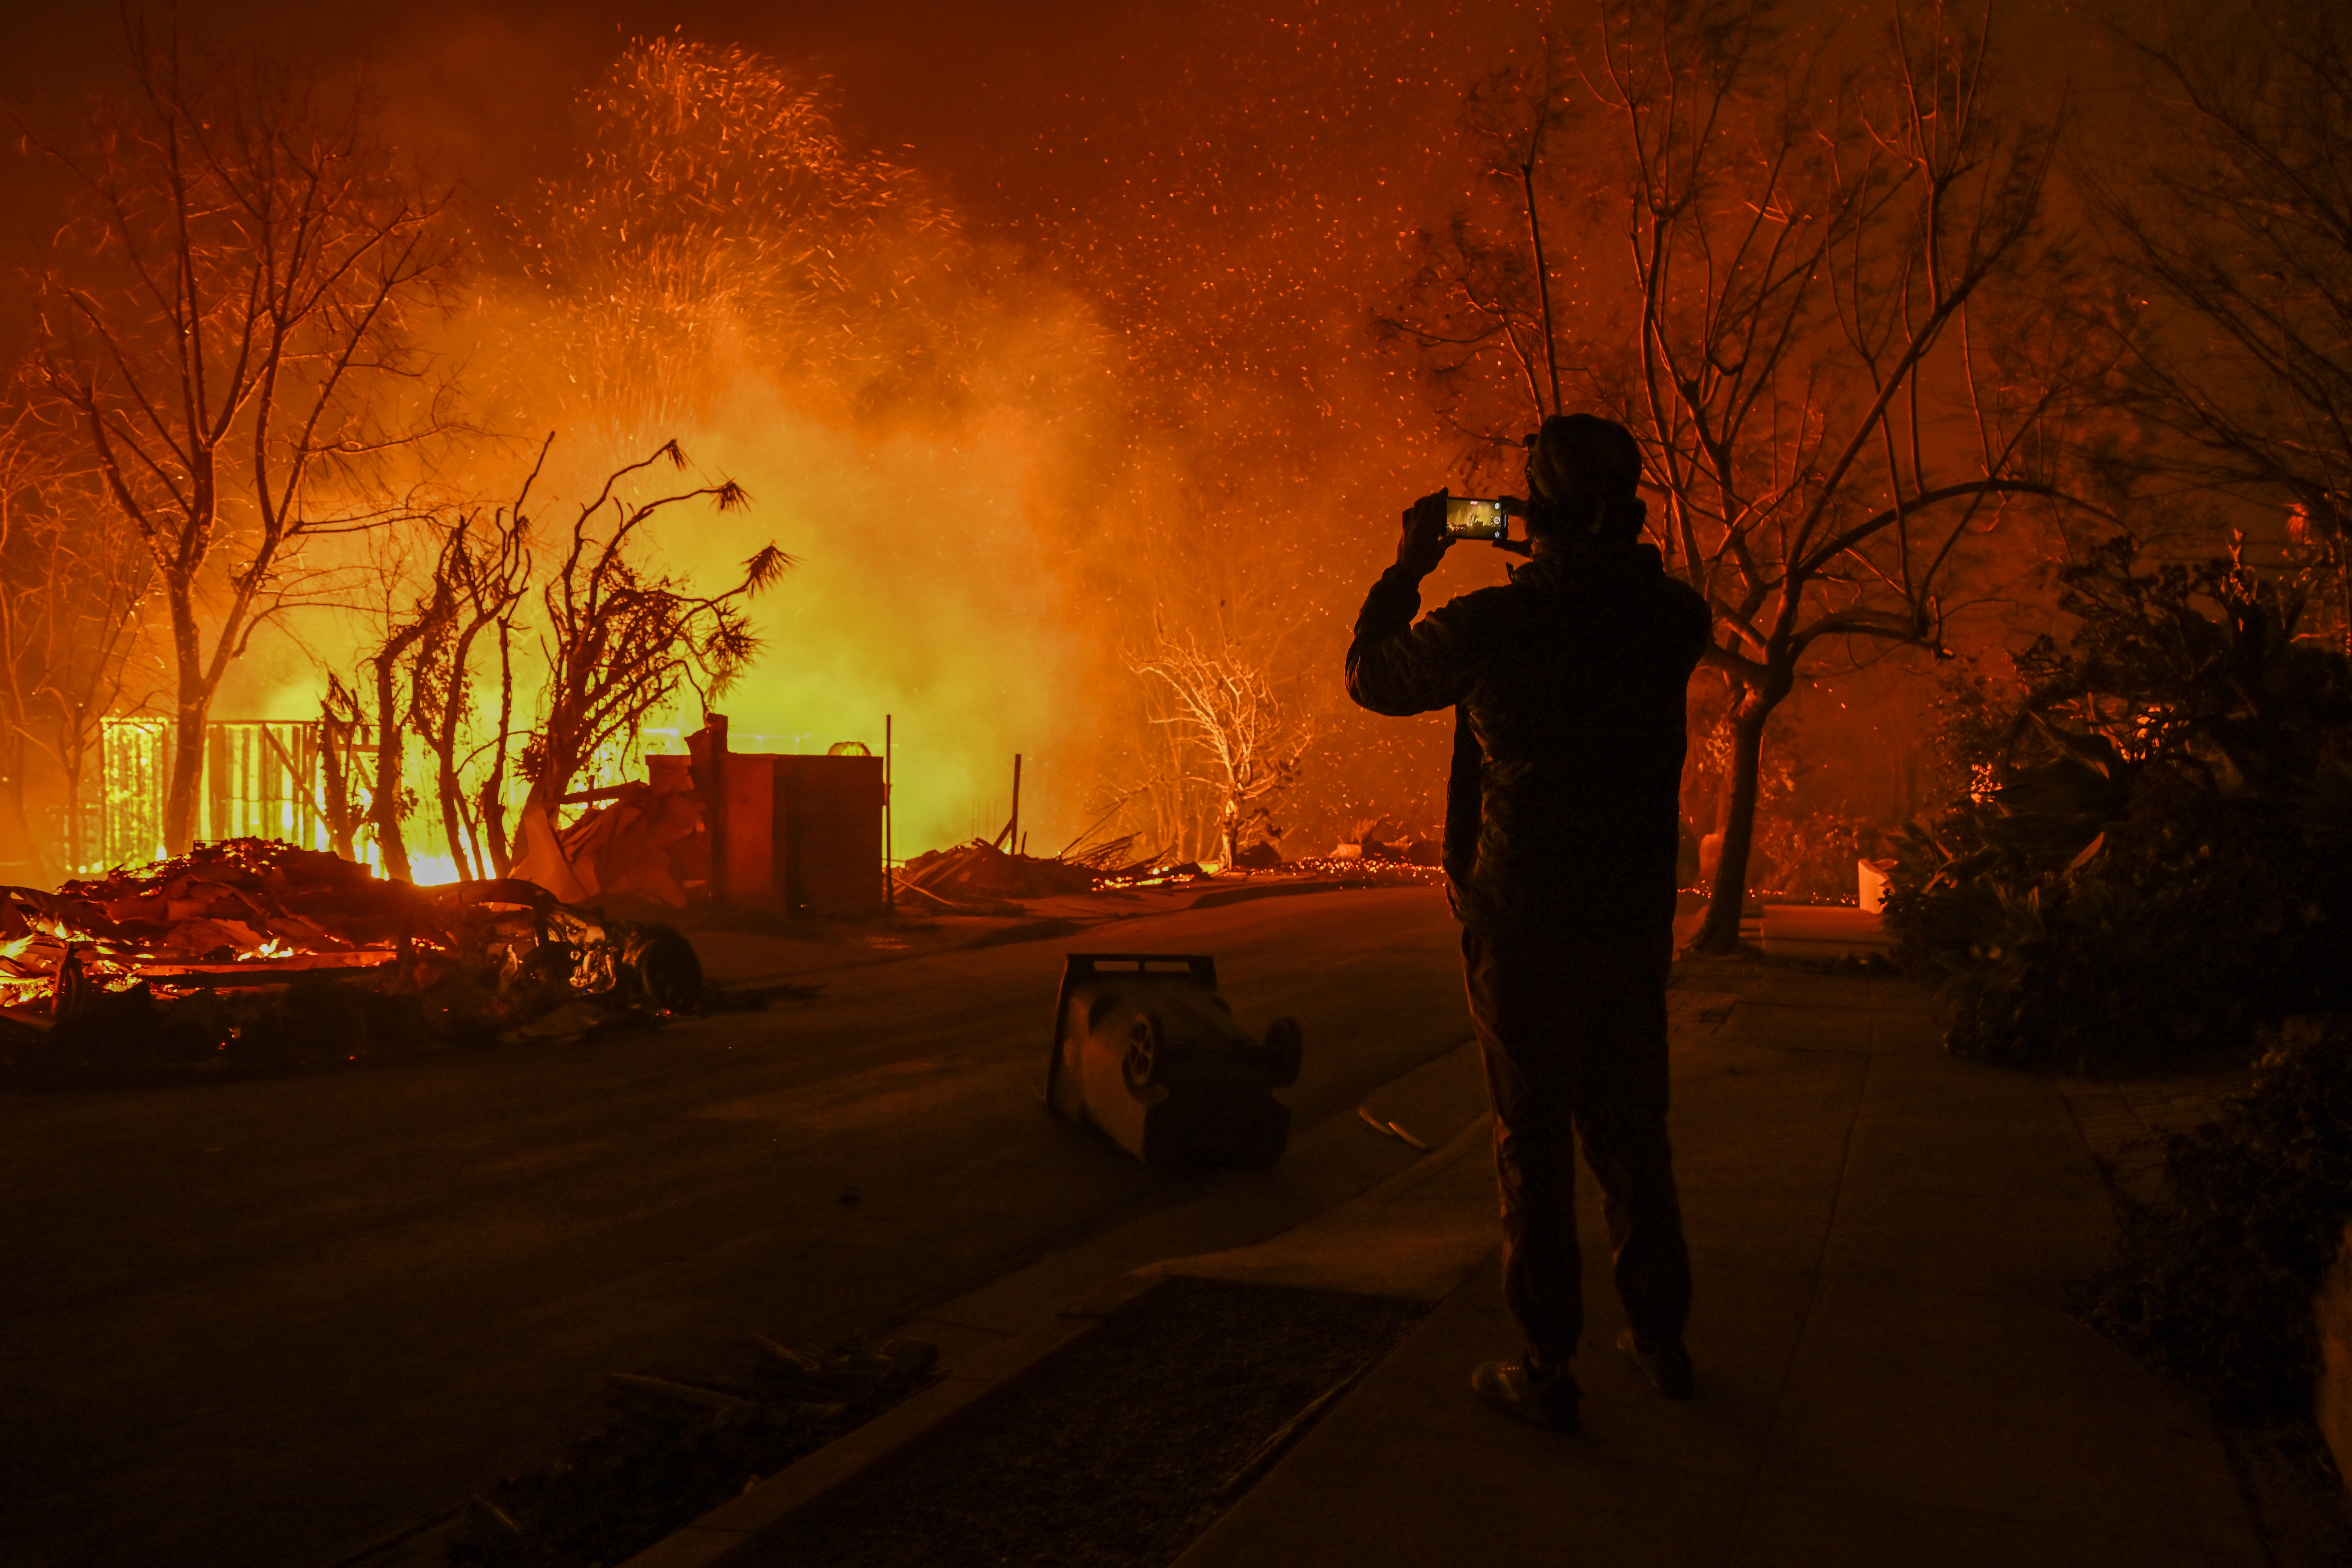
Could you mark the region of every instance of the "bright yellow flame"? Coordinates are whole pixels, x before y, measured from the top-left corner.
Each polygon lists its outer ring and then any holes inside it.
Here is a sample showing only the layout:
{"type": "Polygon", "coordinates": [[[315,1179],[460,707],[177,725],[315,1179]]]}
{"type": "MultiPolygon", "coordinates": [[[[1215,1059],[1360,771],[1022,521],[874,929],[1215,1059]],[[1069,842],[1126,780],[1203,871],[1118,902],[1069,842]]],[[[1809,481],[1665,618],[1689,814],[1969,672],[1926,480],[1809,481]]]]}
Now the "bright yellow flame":
{"type": "Polygon", "coordinates": [[[445,853],[419,853],[412,850],[409,858],[413,884],[419,886],[436,886],[450,884],[465,879],[454,858],[445,853]]]}

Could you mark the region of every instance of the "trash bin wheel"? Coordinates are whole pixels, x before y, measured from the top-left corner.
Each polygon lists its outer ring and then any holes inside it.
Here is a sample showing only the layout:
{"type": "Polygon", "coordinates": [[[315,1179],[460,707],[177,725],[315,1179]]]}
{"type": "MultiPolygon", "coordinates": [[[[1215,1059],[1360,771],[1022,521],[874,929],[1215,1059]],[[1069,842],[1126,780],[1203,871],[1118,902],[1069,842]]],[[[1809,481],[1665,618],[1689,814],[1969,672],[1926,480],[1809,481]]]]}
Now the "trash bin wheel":
{"type": "Polygon", "coordinates": [[[1121,1058],[1122,1073],[1130,1089],[1139,1093],[1152,1082],[1164,1058],[1165,1045],[1163,1031],[1156,1016],[1143,1012],[1130,1026],[1128,1047],[1121,1058]]]}
{"type": "Polygon", "coordinates": [[[1265,1037],[1265,1047],[1270,1058],[1271,1079],[1276,1088],[1287,1088],[1294,1085],[1301,1069],[1303,1056],[1303,1038],[1299,1025],[1294,1017],[1279,1016],[1270,1021],[1265,1037]]]}

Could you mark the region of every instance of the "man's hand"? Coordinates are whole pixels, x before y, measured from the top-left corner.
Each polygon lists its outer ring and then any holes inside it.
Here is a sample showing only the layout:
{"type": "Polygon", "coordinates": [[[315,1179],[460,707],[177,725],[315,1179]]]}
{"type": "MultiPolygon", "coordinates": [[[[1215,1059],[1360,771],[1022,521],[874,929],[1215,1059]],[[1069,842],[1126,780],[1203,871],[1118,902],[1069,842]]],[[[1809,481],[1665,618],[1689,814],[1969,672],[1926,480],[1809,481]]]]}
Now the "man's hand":
{"type": "Polygon", "coordinates": [[[1435,569],[1454,540],[1445,528],[1449,490],[1444,489],[1420,499],[1403,513],[1403,526],[1397,551],[1396,563],[1418,581],[1435,569]]]}

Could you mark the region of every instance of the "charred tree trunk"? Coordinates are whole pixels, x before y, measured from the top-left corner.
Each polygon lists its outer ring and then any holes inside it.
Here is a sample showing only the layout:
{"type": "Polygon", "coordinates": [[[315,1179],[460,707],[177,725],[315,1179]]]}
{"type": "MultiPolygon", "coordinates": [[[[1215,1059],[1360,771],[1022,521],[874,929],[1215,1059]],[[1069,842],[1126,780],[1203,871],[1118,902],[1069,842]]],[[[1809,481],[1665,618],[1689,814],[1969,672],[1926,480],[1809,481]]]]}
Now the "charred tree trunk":
{"type": "Polygon", "coordinates": [[[322,722],[321,766],[326,800],[323,814],[327,820],[331,847],[335,854],[346,859],[353,859],[352,815],[349,809],[349,782],[343,764],[344,741],[332,719],[322,722]]]}
{"type": "Polygon", "coordinates": [[[436,787],[444,834],[455,868],[461,879],[470,880],[479,876],[470,844],[470,831],[465,816],[462,791],[454,763],[454,741],[436,736],[436,787]]]}
{"type": "Polygon", "coordinates": [[[346,860],[355,860],[354,835],[362,816],[352,808],[350,753],[359,721],[358,702],[338,677],[330,672],[327,692],[321,702],[320,758],[324,797],[322,807],[333,852],[346,860]]]}
{"type": "Polygon", "coordinates": [[[1750,687],[1732,712],[1732,767],[1726,785],[1719,826],[1722,840],[1705,921],[1692,948],[1706,953],[1728,953],[1738,952],[1759,798],[1761,749],[1769,716],[1793,688],[1793,667],[1777,663],[1765,670],[1761,684],[1750,687]]]}
{"type": "Polygon", "coordinates": [[[379,713],[369,820],[375,829],[383,872],[387,877],[403,881],[414,880],[400,823],[403,784],[403,730],[394,720],[392,695],[393,678],[387,661],[380,661],[376,675],[379,713]]]}
{"type": "Polygon", "coordinates": [[[377,730],[373,790],[369,816],[376,830],[384,874],[404,882],[414,880],[400,820],[404,803],[404,753],[409,707],[399,700],[398,689],[402,662],[431,626],[433,611],[429,609],[412,624],[395,633],[373,658],[375,689],[377,730]]]}
{"type": "Polygon", "coordinates": [[[477,854],[475,826],[467,813],[457,753],[462,721],[468,710],[471,648],[485,622],[477,620],[459,628],[447,651],[446,689],[425,732],[426,743],[433,752],[436,771],[436,793],[440,809],[443,832],[455,869],[461,878],[471,880],[481,874],[488,858],[477,854]]]}
{"type": "Polygon", "coordinates": [[[164,807],[163,835],[167,852],[174,856],[187,852],[194,841],[197,808],[205,760],[205,734],[212,690],[205,679],[193,596],[186,583],[174,581],[166,585],[176,678],[175,724],[164,807]]]}
{"type": "Polygon", "coordinates": [[[496,876],[502,878],[509,875],[512,863],[511,847],[506,829],[505,795],[509,742],[513,713],[513,676],[511,663],[512,618],[504,616],[497,623],[500,671],[500,682],[497,728],[492,742],[492,764],[479,793],[483,848],[496,876]]]}

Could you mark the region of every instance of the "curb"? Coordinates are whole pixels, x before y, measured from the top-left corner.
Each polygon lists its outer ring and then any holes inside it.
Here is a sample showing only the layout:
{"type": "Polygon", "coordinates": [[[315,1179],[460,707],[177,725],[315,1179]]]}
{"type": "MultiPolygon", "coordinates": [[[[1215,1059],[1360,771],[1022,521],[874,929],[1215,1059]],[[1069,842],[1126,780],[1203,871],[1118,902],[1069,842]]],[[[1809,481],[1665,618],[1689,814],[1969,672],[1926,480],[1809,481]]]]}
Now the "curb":
{"type": "MultiPolygon", "coordinates": [[[[1153,1263],[1110,1279],[1055,1312],[1051,1321],[975,1356],[971,1362],[858,1428],[772,1476],[620,1564],[618,1568],[704,1568],[774,1524],[884,1461],[912,1441],[1023,1375],[1044,1360],[1087,1333],[1107,1317],[1199,1260],[1181,1257],[1153,1263]]],[[[1422,1158],[1348,1202],[1378,1204],[1388,1201],[1443,1171],[1477,1142],[1491,1137],[1491,1119],[1482,1116],[1422,1158]]]]}
{"type": "Polygon", "coordinates": [[[619,1568],[702,1568],[774,1523],[882,1461],[913,1440],[1017,1377],[1056,1351],[1086,1334],[1104,1318],[1161,1282],[1158,1276],[1129,1274],[1116,1278],[1056,1312],[1051,1321],[988,1352],[850,1433],[784,1468],[621,1564],[619,1568]]]}

